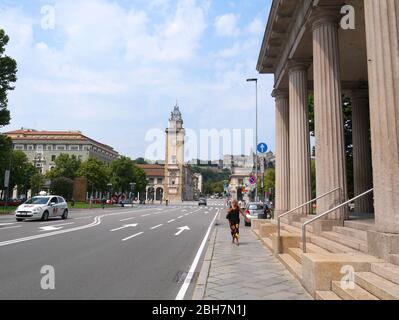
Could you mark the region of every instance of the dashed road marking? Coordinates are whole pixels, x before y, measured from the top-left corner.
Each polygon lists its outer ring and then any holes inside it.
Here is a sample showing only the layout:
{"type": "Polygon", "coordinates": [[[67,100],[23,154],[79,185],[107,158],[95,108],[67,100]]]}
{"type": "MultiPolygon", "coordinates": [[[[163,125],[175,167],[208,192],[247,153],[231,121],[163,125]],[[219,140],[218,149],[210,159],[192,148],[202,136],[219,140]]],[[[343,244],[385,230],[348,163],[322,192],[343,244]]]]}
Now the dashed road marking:
{"type": "Polygon", "coordinates": [[[164,225],[162,224],[155,226],[151,228],[150,229],[150,230],[154,230],[164,225]]]}
{"type": "Polygon", "coordinates": [[[124,242],[131,239],[136,237],[144,233],[145,232],[141,232],[136,234],[123,239],[122,238],[122,242],[124,242]]]}

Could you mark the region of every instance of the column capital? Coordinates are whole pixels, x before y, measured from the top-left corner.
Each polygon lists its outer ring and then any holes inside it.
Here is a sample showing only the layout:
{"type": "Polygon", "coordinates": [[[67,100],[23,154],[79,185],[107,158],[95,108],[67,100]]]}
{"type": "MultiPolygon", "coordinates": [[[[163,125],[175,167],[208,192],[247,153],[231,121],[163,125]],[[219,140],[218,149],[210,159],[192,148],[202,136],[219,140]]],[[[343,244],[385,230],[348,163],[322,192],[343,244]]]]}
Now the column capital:
{"type": "Polygon", "coordinates": [[[288,99],[289,96],[288,91],[289,90],[281,89],[274,89],[272,93],[272,97],[278,99],[288,99]]]}
{"type": "Polygon", "coordinates": [[[308,71],[309,68],[311,64],[311,61],[307,60],[289,60],[287,64],[287,65],[289,72],[290,73],[296,71],[308,71]]]}
{"type": "Polygon", "coordinates": [[[313,14],[309,20],[312,30],[318,29],[319,27],[327,25],[331,25],[337,28],[338,28],[340,19],[340,12],[341,6],[321,6],[315,8],[313,14]]]}

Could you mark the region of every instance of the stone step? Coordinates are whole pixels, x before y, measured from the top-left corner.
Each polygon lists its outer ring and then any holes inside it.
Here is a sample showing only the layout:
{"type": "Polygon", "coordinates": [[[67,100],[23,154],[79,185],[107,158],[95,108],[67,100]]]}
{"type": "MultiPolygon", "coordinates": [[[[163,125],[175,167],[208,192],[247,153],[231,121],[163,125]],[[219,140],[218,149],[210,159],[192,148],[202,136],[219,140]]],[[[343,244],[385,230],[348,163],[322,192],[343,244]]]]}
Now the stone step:
{"type": "Polygon", "coordinates": [[[316,292],[315,296],[316,300],[343,300],[340,297],[333,292],[331,291],[316,291],[316,292]]]}
{"type": "Polygon", "coordinates": [[[391,254],[390,257],[390,261],[391,263],[399,266],[399,254],[391,254]]]}
{"type": "MultiPolygon", "coordinates": [[[[302,224],[304,223],[298,222],[292,222],[291,225],[299,229],[300,231],[301,234],[302,232],[302,224]]],[[[309,232],[313,233],[314,230],[312,225],[309,225],[306,227],[306,231],[309,232]]]]}
{"type": "MultiPolygon", "coordinates": [[[[325,249],[310,242],[307,242],[307,252],[310,253],[317,253],[321,254],[330,253],[332,252],[325,249]]],[[[302,241],[299,245],[301,250],[302,250],[302,241]]]]}
{"type": "Polygon", "coordinates": [[[294,277],[301,281],[302,277],[302,268],[301,264],[297,261],[289,254],[279,254],[278,256],[283,264],[294,277]]]}
{"type": "Polygon", "coordinates": [[[302,258],[301,258],[303,251],[302,253],[302,249],[298,248],[290,248],[289,247],[288,252],[298,263],[302,264],[302,258]]]}
{"type": "Polygon", "coordinates": [[[364,231],[373,230],[374,228],[373,220],[348,220],[344,222],[344,226],[350,228],[359,230],[364,231]]]}
{"type": "Polygon", "coordinates": [[[359,253],[359,251],[343,245],[334,241],[332,241],[326,238],[316,236],[312,236],[311,239],[311,243],[312,243],[332,253],[359,253]]]}
{"type": "Polygon", "coordinates": [[[273,245],[272,247],[272,239],[268,238],[261,238],[262,243],[267,247],[270,249],[272,249],[273,245]]]}
{"type": "Polygon", "coordinates": [[[349,237],[342,234],[331,231],[326,231],[322,233],[323,237],[341,244],[343,245],[362,252],[367,253],[368,250],[367,243],[364,241],[359,240],[355,238],[349,237]]]}
{"type": "Polygon", "coordinates": [[[399,285],[395,284],[390,281],[383,278],[374,273],[370,272],[356,272],[355,275],[355,282],[360,286],[378,298],[382,300],[399,300],[399,285]]]}
{"type": "Polygon", "coordinates": [[[365,231],[355,229],[346,227],[334,226],[333,229],[334,232],[350,237],[363,241],[367,241],[367,232],[365,231]]]}
{"type": "Polygon", "coordinates": [[[291,233],[299,235],[301,235],[301,231],[297,227],[291,226],[287,224],[282,224],[281,227],[283,228],[281,229],[291,233]]]}
{"type": "Polygon", "coordinates": [[[343,288],[340,281],[333,281],[332,284],[332,291],[335,293],[344,300],[379,300],[379,299],[362,288],[358,285],[354,284],[354,288],[353,289],[343,288]]]}
{"type": "Polygon", "coordinates": [[[371,265],[371,271],[387,280],[388,280],[398,285],[399,285],[399,266],[393,264],[385,263],[375,263],[371,265]]]}

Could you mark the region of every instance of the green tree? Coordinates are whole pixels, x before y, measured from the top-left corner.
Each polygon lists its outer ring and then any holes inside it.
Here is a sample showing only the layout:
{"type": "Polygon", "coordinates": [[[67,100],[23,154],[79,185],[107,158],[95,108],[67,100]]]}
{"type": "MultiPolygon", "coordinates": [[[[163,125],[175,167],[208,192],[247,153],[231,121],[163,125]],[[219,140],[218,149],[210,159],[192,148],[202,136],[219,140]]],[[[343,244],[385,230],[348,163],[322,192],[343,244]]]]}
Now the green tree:
{"type": "Polygon", "coordinates": [[[51,181],[51,185],[50,187],[52,194],[64,197],[68,202],[72,197],[73,193],[73,180],[65,177],[57,177],[51,181]]]}
{"type": "Polygon", "coordinates": [[[36,172],[29,178],[30,184],[32,196],[38,195],[42,189],[45,182],[45,178],[44,177],[40,172],[36,172]]]}
{"type": "Polygon", "coordinates": [[[135,163],[140,165],[144,164],[148,164],[148,162],[142,157],[140,157],[134,160],[135,163]]]}
{"type": "Polygon", "coordinates": [[[76,176],[81,164],[81,160],[79,159],[74,155],[65,154],[61,154],[56,158],[55,163],[55,168],[47,173],[46,176],[51,179],[53,179],[61,177],[65,177],[70,179],[73,180],[76,176]]]}
{"type": "Polygon", "coordinates": [[[110,180],[110,170],[104,163],[99,160],[91,158],[81,164],[79,169],[77,172],[77,176],[86,178],[88,183],[88,188],[90,192],[93,191],[105,192],[107,189],[107,185],[110,180]]]}
{"type": "Polygon", "coordinates": [[[112,181],[114,189],[118,191],[123,193],[127,193],[131,191],[130,183],[136,183],[136,187],[135,191],[138,192],[144,191],[147,184],[147,178],[144,171],[136,166],[134,162],[130,158],[126,157],[122,157],[112,162],[111,166],[112,174],[112,181]]]}
{"type": "Polygon", "coordinates": [[[15,88],[13,84],[17,81],[17,64],[15,60],[5,54],[5,48],[9,41],[9,37],[5,33],[4,29],[0,29],[0,128],[3,126],[8,125],[10,121],[10,113],[7,108],[8,104],[8,96],[7,98],[8,91],[14,90],[15,88]]]}

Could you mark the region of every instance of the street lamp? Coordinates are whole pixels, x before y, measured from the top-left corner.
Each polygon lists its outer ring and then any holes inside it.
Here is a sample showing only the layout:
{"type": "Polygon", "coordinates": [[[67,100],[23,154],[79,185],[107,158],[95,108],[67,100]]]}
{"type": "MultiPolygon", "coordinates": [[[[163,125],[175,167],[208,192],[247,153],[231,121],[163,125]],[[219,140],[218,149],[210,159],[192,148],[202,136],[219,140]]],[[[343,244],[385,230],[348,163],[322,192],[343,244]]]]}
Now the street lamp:
{"type": "Polygon", "coordinates": [[[136,183],[133,183],[133,182],[129,184],[131,189],[131,193],[130,202],[133,203],[134,194],[136,185],[136,183]]]}
{"type": "Polygon", "coordinates": [[[256,181],[255,188],[255,201],[258,201],[258,156],[258,152],[257,148],[258,144],[258,79],[256,78],[251,78],[246,80],[248,81],[246,82],[255,82],[256,94],[256,140],[255,151],[256,149],[255,170],[256,181]]]}

